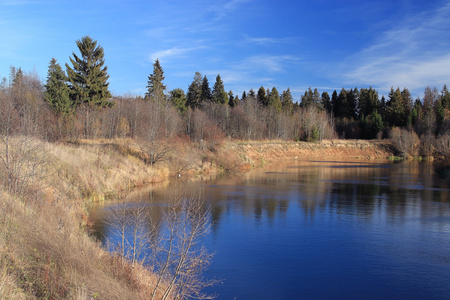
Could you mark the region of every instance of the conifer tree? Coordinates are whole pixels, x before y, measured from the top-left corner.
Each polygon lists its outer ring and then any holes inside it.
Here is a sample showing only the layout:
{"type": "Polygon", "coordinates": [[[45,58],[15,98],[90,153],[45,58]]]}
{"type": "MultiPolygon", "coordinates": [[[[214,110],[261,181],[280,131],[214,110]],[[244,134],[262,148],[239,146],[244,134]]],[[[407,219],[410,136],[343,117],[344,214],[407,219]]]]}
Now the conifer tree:
{"type": "Polygon", "coordinates": [[[276,88],[274,87],[273,87],[269,96],[268,102],[269,100],[269,106],[274,107],[277,111],[281,111],[282,105],[281,103],[279,94],[276,88]]]}
{"type": "Polygon", "coordinates": [[[374,89],[371,86],[369,89],[365,88],[362,88],[360,92],[360,98],[358,104],[359,114],[361,118],[363,116],[366,117],[368,116],[378,109],[379,104],[380,106],[380,101],[378,97],[378,92],[374,89]]]}
{"type": "Polygon", "coordinates": [[[257,96],[257,100],[260,105],[267,107],[268,105],[268,96],[267,96],[265,88],[262,86],[261,86],[258,91],[257,96]]]}
{"type": "Polygon", "coordinates": [[[194,78],[193,82],[191,84],[188,89],[187,95],[186,106],[188,106],[192,108],[192,109],[201,107],[202,101],[202,97],[201,99],[202,91],[202,76],[200,72],[196,72],[194,78]]]}
{"type": "Polygon", "coordinates": [[[332,106],[332,111],[335,118],[341,117],[339,115],[340,110],[339,105],[340,105],[339,100],[339,98],[336,90],[334,90],[332,94],[331,100],[332,106]]]}
{"type": "Polygon", "coordinates": [[[167,87],[163,84],[164,76],[164,72],[160,64],[159,59],[156,59],[155,63],[153,65],[153,73],[149,75],[148,79],[147,92],[145,95],[145,100],[150,99],[158,103],[159,103],[165,99],[164,92],[166,88],[167,87]]]}
{"type": "Polygon", "coordinates": [[[293,109],[293,98],[290,91],[290,88],[286,88],[288,89],[284,91],[283,90],[281,98],[282,110],[288,113],[292,113],[293,109]]]}
{"type": "Polygon", "coordinates": [[[244,98],[252,97],[250,98],[257,99],[257,97],[255,91],[252,89],[250,89],[248,95],[244,98]]]}
{"type": "Polygon", "coordinates": [[[108,100],[111,98],[111,94],[108,89],[109,84],[108,82],[109,76],[107,73],[107,66],[104,66],[104,51],[101,46],[97,46],[97,42],[87,35],[76,41],[76,43],[82,57],[79,57],[73,52],[73,58],[70,58],[73,68],[66,64],[68,79],[70,83],[69,88],[70,86],[72,100],[77,104],[86,104],[90,107],[101,107],[110,106],[111,102],[108,100]]]}
{"type": "Polygon", "coordinates": [[[210,88],[208,79],[205,74],[205,76],[203,78],[201,89],[201,100],[203,103],[211,101],[212,99],[211,89],[210,88]]]}
{"type": "Polygon", "coordinates": [[[70,98],[69,93],[70,91],[68,85],[66,84],[67,78],[64,72],[61,67],[57,62],[55,58],[52,59],[49,66],[47,80],[45,87],[46,90],[44,96],[45,100],[49,103],[53,110],[57,115],[61,114],[66,115],[73,113],[74,109],[73,103],[70,98]]]}
{"type": "Polygon", "coordinates": [[[247,97],[247,96],[245,89],[241,97],[242,101],[245,101],[247,97]]]}
{"type": "Polygon", "coordinates": [[[237,105],[239,100],[236,94],[236,97],[234,97],[233,92],[230,90],[228,93],[229,100],[228,105],[231,107],[233,107],[237,105]]]}
{"type": "Polygon", "coordinates": [[[386,104],[387,105],[386,116],[389,125],[393,126],[397,126],[401,127],[406,125],[405,113],[405,109],[402,96],[399,87],[395,91],[392,87],[389,95],[389,99],[386,104]]]}
{"type": "Polygon", "coordinates": [[[170,94],[170,99],[172,103],[177,109],[181,114],[184,114],[185,113],[187,108],[186,105],[186,96],[183,90],[179,88],[177,88],[169,92],[170,94]]]}
{"type": "Polygon", "coordinates": [[[450,109],[450,93],[448,89],[446,84],[444,84],[443,89],[441,92],[441,99],[442,105],[444,109],[450,109]]]}
{"type": "Polygon", "coordinates": [[[228,104],[228,95],[225,90],[224,87],[223,82],[221,79],[220,75],[217,75],[215,84],[214,85],[212,93],[212,101],[216,103],[225,105],[228,104]]]}
{"type": "Polygon", "coordinates": [[[329,95],[328,92],[324,91],[321,95],[321,106],[328,112],[326,113],[331,113],[332,111],[332,103],[329,95]]]}

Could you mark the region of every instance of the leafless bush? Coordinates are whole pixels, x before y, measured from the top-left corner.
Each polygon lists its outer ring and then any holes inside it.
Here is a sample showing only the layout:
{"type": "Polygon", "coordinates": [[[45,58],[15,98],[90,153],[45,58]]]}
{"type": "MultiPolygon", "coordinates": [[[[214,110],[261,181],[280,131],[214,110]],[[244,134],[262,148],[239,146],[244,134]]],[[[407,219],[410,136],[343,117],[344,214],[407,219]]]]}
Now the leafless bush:
{"type": "Polygon", "coordinates": [[[448,158],[450,157],[450,133],[445,133],[437,138],[434,142],[435,150],[437,153],[448,158]]]}
{"type": "Polygon", "coordinates": [[[414,131],[409,131],[402,128],[395,127],[390,130],[390,137],[393,143],[397,148],[400,153],[400,156],[406,157],[411,156],[417,155],[420,143],[420,139],[414,131]]]}
{"type": "Polygon", "coordinates": [[[164,212],[160,222],[156,222],[149,219],[149,215],[153,215],[152,209],[159,209],[153,206],[145,206],[123,205],[108,209],[107,218],[107,224],[111,225],[115,235],[119,240],[117,249],[120,254],[132,263],[146,260],[157,277],[152,288],[151,299],[161,296],[161,299],[188,299],[192,298],[199,299],[211,299],[215,297],[202,293],[202,289],[215,283],[214,281],[203,279],[202,274],[206,267],[210,264],[212,257],[201,243],[202,238],[210,231],[210,210],[204,208],[204,202],[193,198],[183,198],[179,197],[169,203],[169,208],[164,212]]]}
{"type": "Polygon", "coordinates": [[[123,203],[119,206],[110,207],[106,209],[107,215],[106,219],[108,224],[111,228],[113,235],[120,239],[117,245],[109,245],[120,255],[121,259],[128,259],[133,267],[138,262],[144,264],[146,260],[145,251],[149,246],[149,235],[147,225],[146,210],[144,206],[127,205],[123,203]]]}
{"type": "Polygon", "coordinates": [[[152,243],[152,253],[151,262],[155,267],[155,271],[159,277],[152,295],[152,300],[157,290],[163,289],[163,299],[170,297],[177,299],[186,299],[190,298],[205,299],[212,299],[214,296],[203,294],[202,289],[215,283],[214,281],[205,280],[202,276],[203,271],[210,264],[212,257],[201,244],[201,239],[209,232],[210,226],[210,209],[204,210],[204,201],[192,198],[188,199],[184,198],[179,198],[171,203],[168,211],[165,216],[167,224],[166,230],[161,233],[152,243]]]}
{"type": "Polygon", "coordinates": [[[428,134],[421,135],[420,140],[420,154],[426,157],[431,157],[434,155],[436,143],[436,138],[435,140],[434,134],[430,133],[428,134]]]}
{"type": "Polygon", "coordinates": [[[301,109],[299,113],[300,115],[299,120],[301,123],[300,127],[303,134],[302,138],[307,141],[311,141],[327,139],[335,138],[336,134],[334,128],[334,121],[332,117],[328,115],[325,111],[320,110],[315,106],[310,105],[305,108],[301,109]]]}

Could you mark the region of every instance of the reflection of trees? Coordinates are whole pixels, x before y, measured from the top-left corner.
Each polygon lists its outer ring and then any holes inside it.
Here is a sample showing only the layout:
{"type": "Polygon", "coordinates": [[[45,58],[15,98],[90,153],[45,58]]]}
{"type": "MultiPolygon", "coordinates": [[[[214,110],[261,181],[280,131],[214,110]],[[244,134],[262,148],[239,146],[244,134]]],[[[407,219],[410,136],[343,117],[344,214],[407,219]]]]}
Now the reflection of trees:
{"type": "MultiPolygon", "coordinates": [[[[412,209],[419,209],[421,214],[433,213],[433,205],[427,205],[426,201],[449,202],[449,192],[445,187],[445,181],[441,184],[433,173],[432,165],[420,162],[382,165],[370,163],[316,162],[299,162],[295,166],[283,165],[271,166],[270,169],[259,170],[236,177],[225,177],[210,181],[183,183],[171,183],[168,187],[156,188],[141,192],[132,197],[133,201],[144,198],[151,205],[161,205],[170,195],[183,193],[200,196],[206,199],[206,205],[211,208],[212,227],[213,231],[219,228],[225,216],[233,214],[262,221],[266,219],[270,222],[285,217],[293,203],[296,203],[302,214],[310,218],[323,211],[367,219],[382,215],[389,219],[402,218],[408,215],[412,209]]],[[[149,218],[158,221],[160,212],[154,209],[149,218]]]]}

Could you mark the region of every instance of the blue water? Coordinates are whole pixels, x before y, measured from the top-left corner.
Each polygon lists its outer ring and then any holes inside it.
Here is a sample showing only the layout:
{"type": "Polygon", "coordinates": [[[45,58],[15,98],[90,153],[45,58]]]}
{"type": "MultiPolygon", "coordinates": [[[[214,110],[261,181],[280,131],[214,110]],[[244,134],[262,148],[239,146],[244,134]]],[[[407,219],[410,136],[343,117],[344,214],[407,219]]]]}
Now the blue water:
{"type": "Polygon", "coordinates": [[[434,174],[432,165],[423,163],[399,164],[386,163],[380,164],[353,162],[307,162],[273,166],[238,177],[217,179],[213,182],[175,183],[167,188],[154,190],[140,194],[134,201],[148,201],[162,203],[169,192],[177,190],[200,194],[211,208],[212,231],[204,240],[206,247],[216,255],[204,276],[222,278],[221,283],[207,290],[212,293],[219,293],[218,299],[450,299],[450,192],[447,182],[434,174]]]}

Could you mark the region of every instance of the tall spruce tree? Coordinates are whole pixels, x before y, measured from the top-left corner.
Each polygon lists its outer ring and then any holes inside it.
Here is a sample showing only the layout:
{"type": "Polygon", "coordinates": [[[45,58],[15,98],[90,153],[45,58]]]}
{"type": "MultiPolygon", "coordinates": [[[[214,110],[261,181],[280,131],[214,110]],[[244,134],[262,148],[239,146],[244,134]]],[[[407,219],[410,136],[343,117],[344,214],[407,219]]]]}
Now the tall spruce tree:
{"type": "Polygon", "coordinates": [[[206,75],[203,78],[201,89],[201,100],[203,103],[211,101],[212,99],[211,89],[210,88],[208,79],[206,75]]]}
{"type": "Polygon", "coordinates": [[[441,99],[442,105],[444,109],[450,109],[450,93],[448,89],[446,84],[444,84],[443,89],[441,92],[441,99]]]}
{"type": "Polygon", "coordinates": [[[148,79],[147,92],[145,95],[145,100],[150,99],[158,103],[162,102],[165,99],[164,92],[166,90],[166,86],[163,83],[164,78],[165,80],[164,73],[164,72],[160,64],[159,59],[156,59],[155,63],[153,65],[153,73],[149,75],[148,79]]]}
{"type": "Polygon", "coordinates": [[[60,115],[68,115],[74,113],[74,107],[73,103],[70,98],[69,94],[70,90],[67,84],[67,77],[55,58],[52,58],[49,66],[47,80],[45,87],[45,91],[44,96],[45,100],[49,103],[55,114],[60,115]]]}
{"type": "Polygon", "coordinates": [[[290,114],[291,112],[292,114],[294,104],[293,103],[293,98],[289,88],[286,89],[288,90],[283,91],[282,94],[281,98],[282,110],[290,114]]]}
{"type": "Polygon", "coordinates": [[[192,109],[201,107],[202,101],[202,76],[200,72],[196,72],[194,78],[193,82],[191,84],[188,88],[186,103],[186,106],[188,106],[192,108],[192,109]]]}
{"type": "Polygon", "coordinates": [[[281,111],[282,106],[279,94],[276,88],[274,87],[273,87],[270,93],[268,101],[269,101],[269,106],[273,107],[274,108],[278,111],[281,111]]]}
{"type": "Polygon", "coordinates": [[[73,68],[66,63],[67,74],[70,85],[71,95],[72,100],[77,104],[86,104],[90,107],[101,107],[110,106],[111,102],[108,100],[111,98],[111,94],[108,89],[109,84],[108,82],[109,76],[107,73],[107,66],[104,66],[104,51],[101,46],[97,46],[97,42],[87,35],[76,41],[76,43],[82,57],[79,57],[73,52],[73,58],[70,58],[73,68]]]}
{"type": "Polygon", "coordinates": [[[324,91],[321,95],[321,104],[322,108],[326,110],[328,114],[332,112],[332,105],[330,97],[328,93],[329,92],[324,91]]]}
{"type": "Polygon", "coordinates": [[[407,121],[405,117],[405,109],[402,96],[399,87],[395,91],[392,86],[389,96],[389,99],[386,104],[387,107],[386,112],[386,118],[389,125],[393,126],[397,126],[401,127],[406,125],[407,121]]]}
{"type": "Polygon", "coordinates": [[[227,105],[228,103],[228,95],[224,88],[223,82],[221,79],[220,75],[217,75],[215,84],[214,85],[212,92],[212,101],[219,104],[227,105]]]}
{"type": "Polygon", "coordinates": [[[268,96],[267,96],[265,88],[262,86],[261,86],[258,91],[257,94],[257,100],[260,105],[267,107],[268,105],[268,96]]]}

